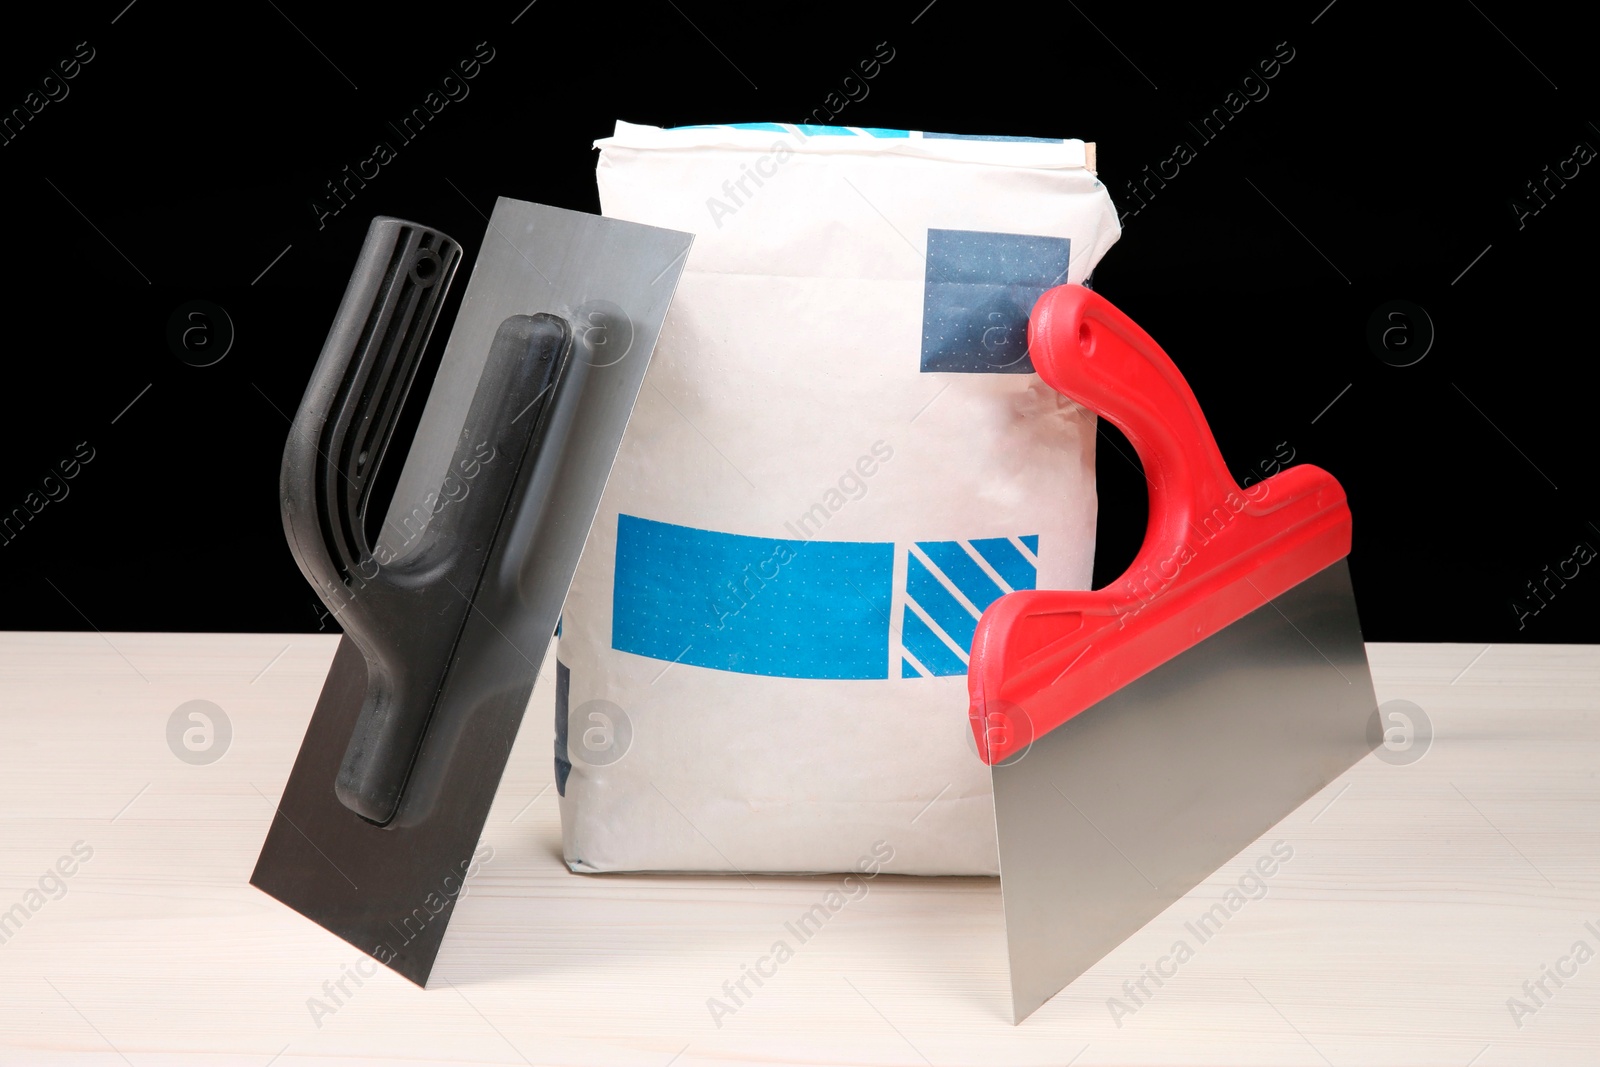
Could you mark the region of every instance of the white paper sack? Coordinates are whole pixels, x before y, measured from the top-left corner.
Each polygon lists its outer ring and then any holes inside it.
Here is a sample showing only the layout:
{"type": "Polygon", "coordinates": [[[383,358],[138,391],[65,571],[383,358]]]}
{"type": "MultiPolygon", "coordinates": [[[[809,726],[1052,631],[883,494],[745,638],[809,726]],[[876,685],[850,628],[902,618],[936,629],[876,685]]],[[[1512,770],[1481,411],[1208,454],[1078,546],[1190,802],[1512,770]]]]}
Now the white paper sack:
{"type": "Polygon", "coordinates": [[[1086,167],[1084,143],[985,140],[810,127],[660,129],[619,123],[615,136],[596,143],[603,214],[697,234],[568,598],[559,643],[557,750],[565,858],[573,870],[844,871],[886,841],[891,873],[997,874],[992,797],[967,724],[965,655],[978,612],[1010,588],[1089,587],[1096,515],[1093,417],[1044,386],[1026,361],[1026,314],[1045,287],[1083,280],[1121,231],[1107,191],[1086,167]]]}

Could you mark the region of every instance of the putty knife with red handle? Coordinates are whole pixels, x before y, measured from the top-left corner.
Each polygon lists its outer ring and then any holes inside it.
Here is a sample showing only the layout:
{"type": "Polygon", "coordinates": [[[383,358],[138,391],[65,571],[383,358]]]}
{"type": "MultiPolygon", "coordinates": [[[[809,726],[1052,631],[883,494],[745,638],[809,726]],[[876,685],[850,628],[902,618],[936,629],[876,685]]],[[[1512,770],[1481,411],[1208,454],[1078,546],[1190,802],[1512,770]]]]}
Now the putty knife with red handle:
{"type": "Polygon", "coordinates": [[[992,772],[1014,1017],[1023,1019],[1366,755],[1381,739],[1369,726],[1377,709],[1348,571],[1352,521],[1343,489],[1328,472],[1303,464],[1245,489],[1233,482],[1192,392],[1172,361],[1137,324],[1090,290],[1069,284],[1047,292],[1036,305],[1028,327],[1031,358],[1044,383],[1116,424],[1136,447],[1149,483],[1149,520],[1143,546],[1126,573],[1105,589],[1014,591],[991,604],[978,623],[969,660],[970,715],[979,753],[992,772]]]}

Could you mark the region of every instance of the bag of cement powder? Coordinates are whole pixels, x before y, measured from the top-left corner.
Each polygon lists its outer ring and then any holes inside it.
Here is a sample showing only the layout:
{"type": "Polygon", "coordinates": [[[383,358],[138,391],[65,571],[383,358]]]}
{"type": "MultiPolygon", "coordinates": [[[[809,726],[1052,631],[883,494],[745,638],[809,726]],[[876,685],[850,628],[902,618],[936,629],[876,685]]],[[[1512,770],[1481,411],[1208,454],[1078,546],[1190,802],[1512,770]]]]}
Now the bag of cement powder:
{"type": "Polygon", "coordinates": [[[697,237],[570,592],[560,633],[556,752],[566,861],[575,870],[849,871],[874,844],[893,851],[885,871],[924,874],[997,873],[990,783],[968,728],[965,661],[978,614],[1006,590],[1089,587],[1096,513],[1093,418],[1040,382],[1026,355],[1027,314],[1047,287],[1084,280],[1121,231],[1083,141],[957,137],[901,131],[769,124],[663,129],[622,123],[599,143],[598,182],[604,215],[696,233],[697,237]]]}

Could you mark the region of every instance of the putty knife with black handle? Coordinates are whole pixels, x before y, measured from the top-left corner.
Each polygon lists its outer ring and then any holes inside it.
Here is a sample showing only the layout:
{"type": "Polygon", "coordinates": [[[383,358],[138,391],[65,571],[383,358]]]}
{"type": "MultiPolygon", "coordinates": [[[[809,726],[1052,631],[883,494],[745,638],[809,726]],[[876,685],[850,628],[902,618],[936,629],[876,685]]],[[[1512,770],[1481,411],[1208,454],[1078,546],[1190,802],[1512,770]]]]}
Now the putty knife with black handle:
{"type": "Polygon", "coordinates": [[[1069,284],[1041,296],[1029,322],[1029,351],[1044,383],[1116,424],[1137,449],[1149,482],[1149,520],[1143,546],[1125,574],[1103,590],[1013,592],[993,602],[979,621],[969,660],[969,714],[980,754],[992,772],[1014,1017],[1019,1022],[1367,754],[1380,740],[1369,728],[1376,706],[1347,564],[1353,530],[1344,491],[1330,474],[1310,465],[1295,466],[1245,490],[1230,477],[1193,394],[1172,361],[1139,326],[1094,292],[1069,284]]]}
{"type": "Polygon", "coordinates": [[[250,882],[420,985],[426,982],[461,889],[691,243],[689,234],[502,198],[498,203],[382,525],[368,521],[380,467],[400,460],[387,452],[462,251],[455,241],[422,225],[391,218],[375,219],[292,428],[281,473],[281,505],[286,534],[299,567],[345,632],[250,882]]]}

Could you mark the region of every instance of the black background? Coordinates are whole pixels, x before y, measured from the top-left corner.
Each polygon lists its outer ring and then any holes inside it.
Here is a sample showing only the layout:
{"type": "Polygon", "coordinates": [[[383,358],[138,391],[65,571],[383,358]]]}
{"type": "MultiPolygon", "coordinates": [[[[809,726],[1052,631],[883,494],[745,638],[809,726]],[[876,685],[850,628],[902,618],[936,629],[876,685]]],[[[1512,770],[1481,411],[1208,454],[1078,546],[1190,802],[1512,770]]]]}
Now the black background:
{"type": "MultiPolygon", "coordinates": [[[[48,504],[0,547],[0,628],[17,629],[312,631],[329,626],[283,545],[275,482],[286,430],[372,215],[415,217],[466,242],[469,263],[496,195],[598,211],[590,144],[620,118],[656,125],[804,119],[884,40],[896,54],[836,123],[939,131],[1080,137],[1098,143],[1100,172],[1124,216],[1125,234],[1096,270],[1095,287],[1155,335],[1187,374],[1238,478],[1287,445],[1343,480],[1357,521],[1352,567],[1369,640],[1595,641],[1600,582],[1592,563],[1520,621],[1512,602],[1583,540],[1600,547],[1592,456],[1592,242],[1600,182],[1593,162],[1520,223],[1512,201],[1583,142],[1598,147],[1591,38],[1561,9],[1491,0],[1410,7],[1359,0],[1272,5],[1007,4],[944,0],[846,7],[658,2],[328,6],[289,0],[222,5],[116,0],[9,17],[0,52],[0,111],[7,113],[84,40],[95,57],[0,153],[8,232],[4,260],[6,387],[0,514],[10,513],[83,440],[95,450],[62,500],[48,504]],[[495,55],[457,100],[321,229],[310,204],[346,164],[354,165],[480,41],[495,55]],[[196,298],[226,307],[237,335],[224,360],[200,369],[178,360],[165,339],[173,310],[196,298]],[[1425,307],[1437,336],[1425,359],[1403,368],[1382,361],[1365,339],[1371,313],[1396,298],[1425,307]],[[1211,144],[1191,128],[1282,42],[1295,56],[1211,144]],[[1124,184],[1167,158],[1181,139],[1198,153],[1139,210],[1124,184]]],[[[1131,559],[1145,521],[1142,478],[1117,449],[1101,447],[1101,584],[1131,559]]]]}

